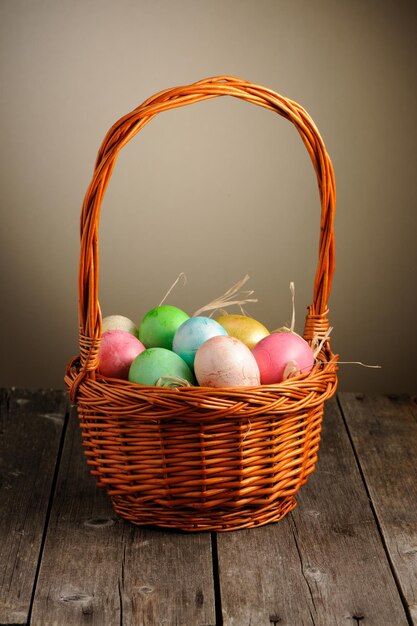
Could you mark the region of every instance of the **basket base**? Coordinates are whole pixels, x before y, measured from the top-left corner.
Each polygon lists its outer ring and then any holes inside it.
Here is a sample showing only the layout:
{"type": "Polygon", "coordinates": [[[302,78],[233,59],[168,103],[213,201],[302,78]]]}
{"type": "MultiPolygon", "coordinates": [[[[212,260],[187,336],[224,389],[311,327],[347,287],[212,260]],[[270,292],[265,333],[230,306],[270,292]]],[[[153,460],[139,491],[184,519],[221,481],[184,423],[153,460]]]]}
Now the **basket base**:
{"type": "Polygon", "coordinates": [[[260,526],[279,521],[288,513],[296,507],[296,499],[291,496],[279,499],[262,507],[241,509],[235,511],[227,510],[217,510],[198,511],[179,509],[180,510],[163,508],[159,510],[139,502],[132,497],[127,496],[115,496],[111,498],[114,510],[118,516],[136,525],[154,526],[192,532],[217,531],[215,532],[230,531],[260,526]]]}

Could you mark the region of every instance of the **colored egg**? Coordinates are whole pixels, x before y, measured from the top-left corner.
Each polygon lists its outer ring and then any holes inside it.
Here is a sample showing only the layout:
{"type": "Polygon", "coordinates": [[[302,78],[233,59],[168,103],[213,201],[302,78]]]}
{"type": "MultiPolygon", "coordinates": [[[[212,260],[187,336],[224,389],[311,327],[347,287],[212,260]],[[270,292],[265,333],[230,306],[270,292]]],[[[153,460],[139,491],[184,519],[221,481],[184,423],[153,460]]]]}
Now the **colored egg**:
{"type": "Polygon", "coordinates": [[[127,379],[130,366],[134,360],[145,348],[138,338],[126,331],[120,330],[111,330],[106,332],[102,335],[98,358],[98,370],[102,375],[113,378],[127,379]]]}
{"type": "Polygon", "coordinates": [[[138,338],[138,329],[135,323],[130,319],[124,316],[120,315],[110,315],[103,318],[102,323],[102,333],[112,330],[123,330],[129,332],[138,338]]]}
{"type": "Polygon", "coordinates": [[[228,336],[216,336],[203,343],[196,353],[194,364],[194,369],[196,377],[200,386],[215,387],[229,387],[258,386],[260,382],[260,374],[256,360],[248,347],[236,338],[228,336]]]}
{"type": "Polygon", "coordinates": [[[174,336],[179,326],[189,318],[188,314],[175,306],[167,305],[162,305],[152,309],[145,315],[139,327],[139,338],[146,348],[156,347],[160,347],[171,350],[174,336]]]}
{"type": "Polygon", "coordinates": [[[209,317],[201,316],[196,316],[188,319],[180,326],[174,336],[172,350],[184,359],[188,365],[192,368],[194,364],[195,355],[200,346],[209,339],[216,336],[223,336],[227,335],[227,331],[217,322],[209,317]]]}
{"type": "Polygon", "coordinates": [[[227,314],[215,319],[227,332],[229,336],[233,336],[241,341],[251,350],[261,339],[270,334],[268,330],[263,324],[252,318],[244,315],[234,314],[227,314]]]}
{"type": "Polygon", "coordinates": [[[175,353],[164,348],[157,347],[143,350],[131,364],[128,377],[129,381],[149,386],[155,386],[160,378],[170,377],[184,379],[194,386],[195,382],[195,378],[192,372],[183,359],[175,353]]]}
{"type": "Polygon", "coordinates": [[[279,333],[273,333],[264,338],[253,348],[252,352],[258,364],[261,378],[261,384],[271,384],[278,383],[287,378],[289,374],[308,373],[312,368],[314,364],[314,355],[308,343],[300,336],[292,332],[281,332],[279,333]]]}

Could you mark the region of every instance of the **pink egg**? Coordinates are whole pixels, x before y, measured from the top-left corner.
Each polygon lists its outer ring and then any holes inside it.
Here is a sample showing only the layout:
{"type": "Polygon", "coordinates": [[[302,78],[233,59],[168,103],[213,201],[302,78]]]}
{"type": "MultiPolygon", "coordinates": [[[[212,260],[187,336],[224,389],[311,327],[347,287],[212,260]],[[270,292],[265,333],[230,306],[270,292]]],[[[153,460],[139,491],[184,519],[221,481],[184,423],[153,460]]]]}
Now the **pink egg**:
{"type": "Polygon", "coordinates": [[[145,349],[144,345],[130,332],[121,330],[111,330],[103,333],[98,358],[99,361],[98,370],[102,375],[113,378],[128,379],[129,368],[134,359],[145,349]]]}
{"type": "Polygon", "coordinates": [[[291,332],[283,332],[279,333],[273,333],[263,339],[253,348],[252,352],[259,366],[260,374],[261,384],[271,384],[278,383],[287,378],[290,373],[308,373],[312,368],[314,364],[314,355],[309,345],[303,338],[296,334],[291,332]]]}
{"type": "Polygon", "coordinates": [[[197,351],[194,362],[194,371],[200,386],[217,387],[229,387],[256,386],[260,384],[260,378],[259,369],[255,359],[249,348],[239,340],[230,336],[219,335],[209,339],[202,344],[197,351]]]}

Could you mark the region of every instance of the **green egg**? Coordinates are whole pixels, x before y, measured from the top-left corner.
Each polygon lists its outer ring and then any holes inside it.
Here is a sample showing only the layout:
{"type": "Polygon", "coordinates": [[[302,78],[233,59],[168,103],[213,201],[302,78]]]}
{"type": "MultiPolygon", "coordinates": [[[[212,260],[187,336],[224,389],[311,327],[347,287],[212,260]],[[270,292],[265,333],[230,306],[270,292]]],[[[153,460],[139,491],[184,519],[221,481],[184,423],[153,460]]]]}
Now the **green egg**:
{"type": "Polygon", "coordinates": [[[189,318],[189,315],[177,307],[170,305],[161,305],[151,310],[146,314],[141,323],[139,329],[139,339],[146,348],[161,347],[170,350],[172,349],[173,338],[179,326],[189,318]]]}
{"type": "Polygon", "coordinates": [[[193,373],[185,361],[175,353],[164,348],[156,347],[144,350],[131,364],[128,377],[129,381],[149,386],[155,386],[160,378],[167,377],[174,377],[187,380],[191,385],[195,385],[196,381],[193,373]]]}

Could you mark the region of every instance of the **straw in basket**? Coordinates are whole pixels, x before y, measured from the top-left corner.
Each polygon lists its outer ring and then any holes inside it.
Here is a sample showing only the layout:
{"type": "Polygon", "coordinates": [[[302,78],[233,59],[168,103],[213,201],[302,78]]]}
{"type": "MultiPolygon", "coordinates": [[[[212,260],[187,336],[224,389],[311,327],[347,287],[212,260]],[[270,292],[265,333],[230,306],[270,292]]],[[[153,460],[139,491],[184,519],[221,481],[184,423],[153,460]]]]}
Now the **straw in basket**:
{"type": "Polygon", "coordinates": [[[184,387],[176,389],[141,386],[127,381],[104,378],[98,371],[98,354],[101,338],[101,314],[98,299],[98,228],[100,207],[119,152],[157,113],[220,96],[232,96],[274,111],[294,124],[309,154],[317,176],[321,207],[319,254],[312,303],[309,307],[303,335],[308,342],[327,337],[329,326],[327,306],[334,268],[334,239],[335,183],[332,165],[315,124],[301,106],[267,88],[229,76],[221,76],[166,90],[153,96],[117,122],[108,132],[99,151],[93,177],[85,197],[81,217],[81,243],[79,273],[79,334],[80,354],[67,364],[65,380],[72,401],[77,403],[87,463],[99,486],[105,488],[118,515],[138,525],[154,525],[191,531],[219,531],[253,527],[277,521],[296,506],[295,495],[314,470],[319,446],[324,402],[335,393],[337,381],[337,358],[331,351],[329,338],[325,340],[316,365],[310,373],[297,376],[279,384],[253,387],[225,388],[184,387]]]}

